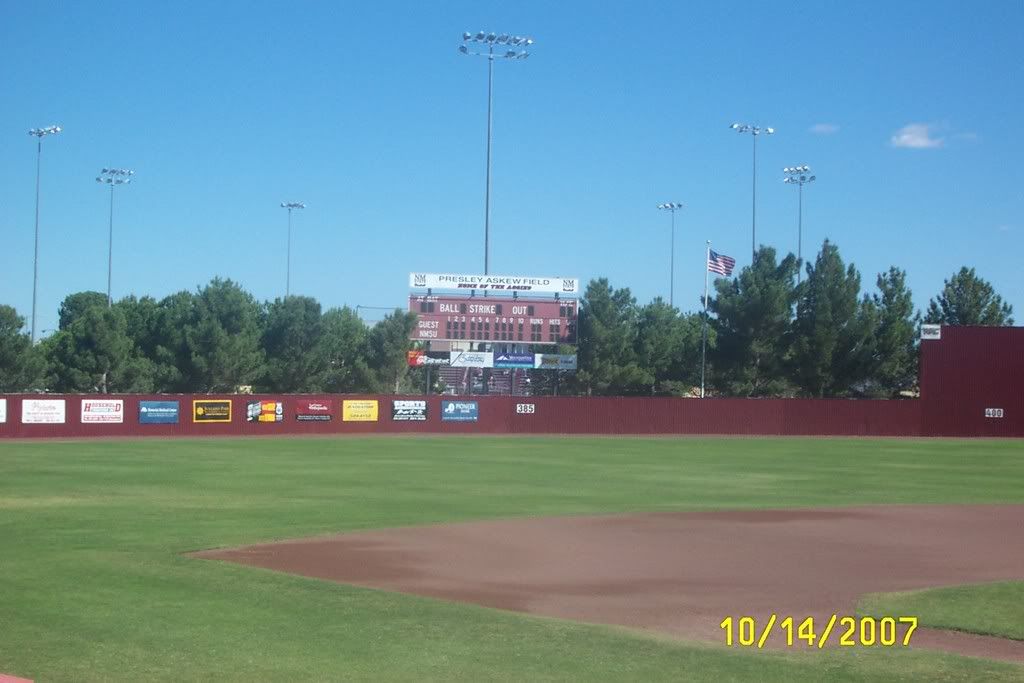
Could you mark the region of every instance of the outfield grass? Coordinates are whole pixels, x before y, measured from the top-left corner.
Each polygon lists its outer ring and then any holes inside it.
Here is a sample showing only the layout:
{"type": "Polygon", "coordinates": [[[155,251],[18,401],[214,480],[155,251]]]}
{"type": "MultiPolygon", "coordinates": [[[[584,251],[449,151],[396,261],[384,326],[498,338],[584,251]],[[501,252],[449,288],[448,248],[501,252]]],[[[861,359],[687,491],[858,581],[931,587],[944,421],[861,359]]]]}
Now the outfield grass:
{"type": "Polygon", "coordinates": [[[946,587],[915,591],[873,594],[862,598],[858,605],[858,612],[866,615],[913,614],[918,616],[920,625],[937,628],[950,629],[1019,640],[1024,640],[1024,582],[1000,582],[946,587]]]}
{"type": "Polygon", "coordinates": [[[337,531],[485,518],[646,510],[684,510],[894,503],[1024,503],[1024,443],[1013,441],[961,441],[833,439],[378,438],[0,442],[0,671],[47,681],[126,680],[756,680],[1022,680],[1023,667],[916,651],[838,651],[804,654],[729,651],[640,635],[611,627],[585,625],[362,589],[227,564],[183,558],[184,551],[337,531]]]}

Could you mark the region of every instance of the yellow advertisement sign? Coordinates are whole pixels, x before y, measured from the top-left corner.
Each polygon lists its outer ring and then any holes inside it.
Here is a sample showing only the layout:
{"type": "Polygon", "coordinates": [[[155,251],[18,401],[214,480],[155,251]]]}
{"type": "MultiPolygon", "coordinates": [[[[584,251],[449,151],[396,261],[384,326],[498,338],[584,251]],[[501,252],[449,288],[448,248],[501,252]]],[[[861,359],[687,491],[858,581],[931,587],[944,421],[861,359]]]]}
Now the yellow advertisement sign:
{"type": "Polygon", "coordinates": [[[374,400],[344,400],[343,403],[342,417],[343,421],[362,422],[374,422],[378,421],[378,401],[374,400]]]}
{"type": "Polygon", "coordinates": [[[193,400],[193,423],[227,423],[232,421],[232,404],[231,400],[193,400]]]}

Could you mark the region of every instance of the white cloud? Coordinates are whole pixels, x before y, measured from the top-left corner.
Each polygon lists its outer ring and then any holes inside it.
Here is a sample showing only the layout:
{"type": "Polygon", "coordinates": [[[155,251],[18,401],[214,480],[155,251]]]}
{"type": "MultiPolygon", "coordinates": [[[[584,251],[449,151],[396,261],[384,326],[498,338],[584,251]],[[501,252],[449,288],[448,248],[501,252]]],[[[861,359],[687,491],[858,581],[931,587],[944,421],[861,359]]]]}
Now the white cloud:
{"type": "Polygon", "coordinates": [[[827,123],[817,123],[810,127],[809,131],[814,134],[819,135],[829,135],[837,133],[841,127],[837,124],[827,123]]]}
{"type": "Polygon", "coordinates": [[[933,125],[918,123],[913,123],[905,126],[896,132],[891,138],[891,146],[899,148],[924,149],[943,147],[946,138],[934,136],[935,130],[933,125]]]}

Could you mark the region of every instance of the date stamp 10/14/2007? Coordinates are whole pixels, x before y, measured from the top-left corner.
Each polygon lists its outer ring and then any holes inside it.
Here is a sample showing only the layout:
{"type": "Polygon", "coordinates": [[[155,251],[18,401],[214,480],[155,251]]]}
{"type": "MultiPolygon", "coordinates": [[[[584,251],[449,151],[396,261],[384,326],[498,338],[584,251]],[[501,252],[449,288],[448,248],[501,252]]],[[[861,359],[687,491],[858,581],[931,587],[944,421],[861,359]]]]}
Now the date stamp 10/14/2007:
{"type": "Polygon", "coordinates": [[[782,618],[774,613],[759,625],[753,616],[725,617],[720,625],[727,646],[764,648],[767,644],[821,649],[831,642],[842,647],[882,647],[909,646],[912,636],[918,625],[918,617],[858,617],[833,614],[827,620],[821,619],[816,623],[814,617],[799,619],[789,616],[782,618]]]}

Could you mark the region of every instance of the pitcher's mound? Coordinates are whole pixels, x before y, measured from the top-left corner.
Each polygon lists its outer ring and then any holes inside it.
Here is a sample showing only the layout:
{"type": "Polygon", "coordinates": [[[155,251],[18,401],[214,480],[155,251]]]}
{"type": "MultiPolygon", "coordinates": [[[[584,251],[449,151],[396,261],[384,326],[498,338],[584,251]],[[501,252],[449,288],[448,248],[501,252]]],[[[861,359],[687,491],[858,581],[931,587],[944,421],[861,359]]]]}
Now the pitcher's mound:
{"type": "MultiPolygon", "coordinates": [[[[723,642],[722,618],[750,616],[765,625],[771,613],[800,620],[813,615],[820,631],[832,614],[853,615],[857,599],[864,594],[968,583],[1024,579],[1024,505],[987,506],[882,506],[824,509],[635,514],[615,516],[536,518],[403,528],[297,540],[196,553],[199,557],[225,560],[346,583],[556,617],[654,630],[690,639],[723,642]]],[[[920,630],[912,638],[913,645],[1024,662],[1024,642],[920,630]]],[[[782,641],[777,632],[768,644],[782,641]]]]}

